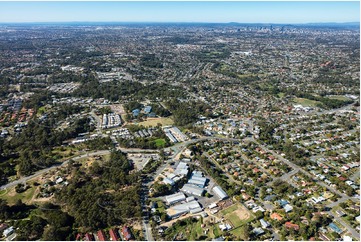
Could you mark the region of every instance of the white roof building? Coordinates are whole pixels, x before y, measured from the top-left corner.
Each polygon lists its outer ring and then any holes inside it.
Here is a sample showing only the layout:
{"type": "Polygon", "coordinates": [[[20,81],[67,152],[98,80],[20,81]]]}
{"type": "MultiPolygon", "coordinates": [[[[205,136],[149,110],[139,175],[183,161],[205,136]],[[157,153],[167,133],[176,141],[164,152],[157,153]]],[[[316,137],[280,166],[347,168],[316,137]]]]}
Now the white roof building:
{"type": "Polygon", "coordinates": [[[175,183],[174,180],[171,179],[167,177],[166,176],[163,180],[163,183],[168,184],[170,184],[172,187],[175,183]]]}
{"type": "Polygon", "coordinates": [[[213,209],[213,208],[217,207],[217,204],[215,203],[213,203],[209,205],[209,209],[213,209]]]}
{"type": "Polygon", "coordinates": [[[10,235],[14,232],[14,230],[13,226],[12,226],[8,228],[3,231],[3,235],[4,237],[8,237],[10,235]]]}
{"type": "Polygon", "coordinates": [[[190,184],[192,184],[202,188],[204,187],[206,182],[206,178],[200,179],[202,178],[197,178],[197,179],[192,177],[188,182],[190,184]]]}
{"type": "Polygon", "coordinates": [[[217,186],[215,186],[212,190],[215,194],[217,196],[221,199],[219,200],[222,200],[226,198],[228,198],[228,196],[221,187],[217,186]]]}
{"type": "Polygon", "coordinates": [[[343,237],[343,241],[352,241],[352,237],[345,235],[343,237]]]}
{"type": "Polygon", "coordinates": [[[265,219],[261,219],[259,220],[263,229],[264,229],[270,226],[270,223],[264,220],[265,219]]]}
{"type": "Polygon", "coordinates": [[[174,218],[178,217],[189,212],[193,213],[191,214],[197,213],[202,211],[202,209],[200,205],[197,201],[193,201],[186,203],[177,205],[169,208],[166,210],[169,217],[174,218]]]}
{"type": "Polygon", "coordinates": [[[193,178],[196,177],[203,177],[203,173],[200,171],[196,171],[196,170],[192,172],[192,176],[193,178]]]}
{"type": "Polygon", "coordinates": [[[286,212],[287,213],[293,210],[293,207],[291,205],[287,204],[284,206],[285,213],[286,212]]]}
{"type": "Polygon", "coordinates": [[[188,174],[188,168],[189,168],[187,164],[188,163],[183,162],[179,162],[179,163],[175,171],[174,170],[174,174],[181,176],[187,176],[188,174]]]}
{"type": "Polygon", "coordinates": [[[178,193],[170,195],[165,197],[166,202],[170,205],[178,202],[184,201],[186,198],[184,194],[185,193],[179,192],[178,193]]]}
{"type": "Polygon", "coordinates": [[[185,184],[181,190],[182,192],[192,195],[198,196],[202,196],[205,190],[204,189],[194,185],[190,184],[186,183],[188,184],[185,184]]]}

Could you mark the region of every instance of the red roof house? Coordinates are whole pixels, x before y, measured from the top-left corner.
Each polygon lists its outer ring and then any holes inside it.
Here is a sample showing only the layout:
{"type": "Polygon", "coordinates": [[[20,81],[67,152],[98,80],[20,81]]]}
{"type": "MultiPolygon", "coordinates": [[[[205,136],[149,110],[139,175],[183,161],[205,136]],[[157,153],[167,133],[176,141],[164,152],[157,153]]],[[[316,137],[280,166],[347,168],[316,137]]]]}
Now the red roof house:
{"type": "Polygon", "coordinates": [[[289,229],[293,229],[298,231],[299,229],[299,225],[291,223],[292,222],[286,222],[285,225],[286,228],[289,229]]]}
{"type": "Polygon", "coordinates": [[[105,233],[101,230],[100,229],[97,233],[97,234],[99,241],[106,241],[107,240],[106,237],[105,233]]]}
{"type": "Polygon", "coordinates": [[[132,239],[132,237],[133,237],[129,228],[130,227],[124,226],[121,231],[124,239],[127,241],[132,239]]]}
{"type": "Polygon", "coordinates": [[[270,216],[271,219],[281,221],[283,219],[282,216],[277,213],[272,213],[270,216]]]}
{"type": "Polygon", "coordinates": [[[112,241],[118,241],[119,239],[119,237],[117,233],[114,229],[110,229],[109,232],[110,236],[112,241]]]}
{"type": "Polygon", "coordinates": [[[87,241],[95,241],[94,236],[92,234],[86,233],[84,238],[86,242],[87,241]]]}

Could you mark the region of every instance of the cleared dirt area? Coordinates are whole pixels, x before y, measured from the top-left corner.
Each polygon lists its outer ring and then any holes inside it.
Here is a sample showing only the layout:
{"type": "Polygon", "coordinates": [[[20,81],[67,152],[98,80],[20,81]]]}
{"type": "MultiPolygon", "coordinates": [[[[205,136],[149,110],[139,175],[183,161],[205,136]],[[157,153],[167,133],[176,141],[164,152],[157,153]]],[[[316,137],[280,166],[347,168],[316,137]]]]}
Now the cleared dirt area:
{"type": "Polygon", "coordinates": [[[148,127],[150,126],[155,127],[159,123],[163,126],[173,125],[174,123],[173,119],[169,117],[165,118],[148,118],[147,121],[144,121],[137,124],[142,125],[148,127]]]}
{"type": "Polygon", "coordinates": [[[236,215],[239,219],[244,220],[248,219],[249,217],[250,219],[250,215],[247,209],[246,209],[242,206],[243,207],[239,208],[235,211],[230,214],[232,214],[236,215]]]}
{"type": "Polygon", "coordinates": [[[174,219],[171,220],[160,225],[170,227],[171,225],[177,221],[182,220],[187,218],[192,217],[200,216],[200,213],[196,214],[189,214],[191,213],[184,215],[178,218],[174,219]]]}
{"type": "Polygon", "coordinates": [[[114,105],[110,105],[111,110],[115,113],[121,114],[125,114],[126,113],[122,104],[112,104],[114,105]]]}

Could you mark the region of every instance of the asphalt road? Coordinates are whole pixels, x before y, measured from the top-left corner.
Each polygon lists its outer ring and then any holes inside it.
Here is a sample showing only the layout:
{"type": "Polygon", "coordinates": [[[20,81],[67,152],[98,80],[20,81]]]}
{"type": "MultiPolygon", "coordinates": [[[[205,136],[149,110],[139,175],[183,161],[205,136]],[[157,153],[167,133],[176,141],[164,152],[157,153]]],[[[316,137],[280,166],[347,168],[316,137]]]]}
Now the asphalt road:
{"type": "Polygon", "coordinates": [[[142,217],[143,231],[145,238],[146,241],[154,241],[154,239],[152,233],[152,229],[149,222],[149,214],[148,209],[146,205],[146,203],[148,196],[148,187],[150,183],[149,182],[147,183],[143,182],[142,192],[141,197],[141,203],[142,209],[145,214],[142,217]]]}

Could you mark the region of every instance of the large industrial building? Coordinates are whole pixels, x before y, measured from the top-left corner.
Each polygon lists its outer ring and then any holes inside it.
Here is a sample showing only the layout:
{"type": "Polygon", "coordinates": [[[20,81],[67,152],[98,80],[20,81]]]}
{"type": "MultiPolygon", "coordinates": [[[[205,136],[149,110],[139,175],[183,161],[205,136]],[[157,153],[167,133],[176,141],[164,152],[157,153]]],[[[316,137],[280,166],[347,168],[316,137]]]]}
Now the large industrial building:
{"type": "Polygon", "coordinates": [[[179,176],[182,177],[187,176],[189,171],[189,167],[187,163],[183,162],[179,162],[178,167],[177,165],[175,172],[174,170],[174,174],[179,176]]]}
{"type": "Polygon", "coordinates": [[[169,138],[172,143],[182,142],[188,140],[188,137],[181,132],[177,127],[176,127],[167,126],[163,128],[164,132],[168,138],[169,138]]]}
{"type": "Polygon", "coordinates": [[[218,186],[215,186],[212,190],[215,194],[216,196],[220,198],[220,200],[222,200],[226,198],[228,198],[228,196],[222,188],[218,186]]]}
{"type": "Polygon", "coordinates": [[[184,194],[185,193],[179,192],[174,194],[173,194],[165,197],[165,199],[167,203],[167,204],[172,205],[172,204],[186,200],[186,198],[184,194]]]}
{"type": "Polygon", "coordinates": [[[181,191],[190,195],[201,196],[202,196],[205,190],[204,189],[199,187],[195,185],[190,184],[186,183],[188,184],[185,184],[181,190],[181,191]]]}
{"type": "Polygon", "coordinates": [[[168,184],[172,186],[175,184],[174,180],[171,179],[167,177],[166,176],[163,180],[164,185],[165,184],[168,184]]]}
{"type": "Polygon", "coordinates": [[[195,185],[201,188],[204,188],[206,184],[207,180],[207,178],[203,177],[203,176],[202,172],[198,171],[194,171],[193,170],[192,175],[188,182],[190,184],[195,185]]]}
{"type": "Polygon", "coordinates": [[[182,215],[190,212],[190,213],[194,214],[202,211],[202,209],[200,205],[197,201],[190,201],[190,202],[174,206],[167,209],[167,214],[171,219],[176,218],[182,215]]]}

